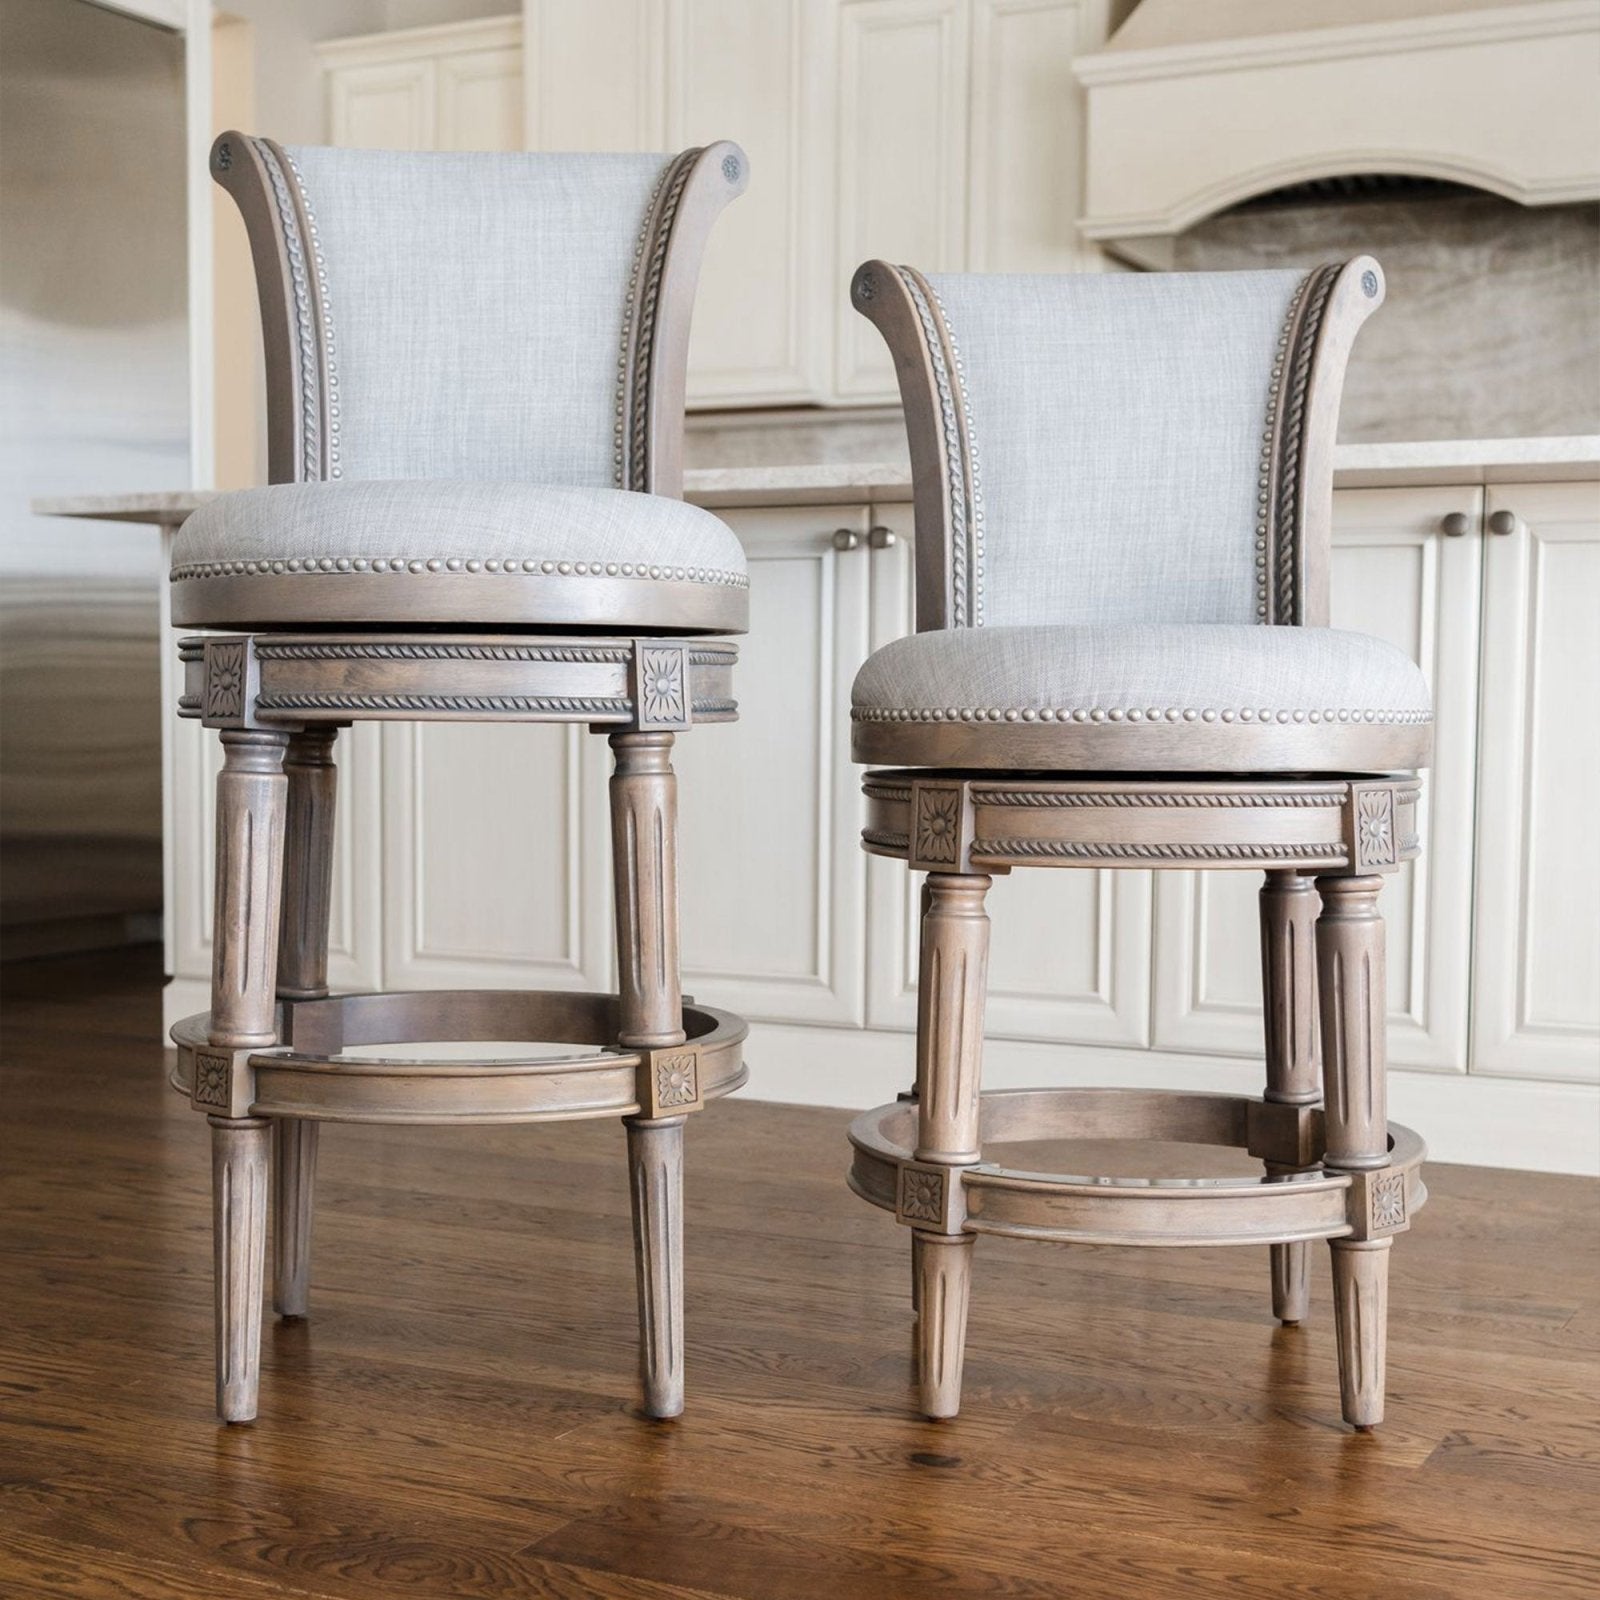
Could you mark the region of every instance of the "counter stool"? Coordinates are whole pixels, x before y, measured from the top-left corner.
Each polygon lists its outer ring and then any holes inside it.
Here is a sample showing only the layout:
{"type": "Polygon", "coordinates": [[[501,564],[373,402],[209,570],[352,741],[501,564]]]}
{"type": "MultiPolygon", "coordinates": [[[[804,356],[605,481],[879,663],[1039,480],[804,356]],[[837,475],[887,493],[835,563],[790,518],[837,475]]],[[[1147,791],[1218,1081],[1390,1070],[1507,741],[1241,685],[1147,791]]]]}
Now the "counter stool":
{"type": "Polygon", "coordinates": [[[744,153],[726,142],[672,156],[427,154],[296,148],[229,131],[214,143],[211,171],[238,203],[251,241],[265,336],[270,486],[222,496],[193,515],[176,538],[171,576],[173,622],[214,631],[182,640],[182,713],[220,731],[211,1011],[176,1025],[173,1081],[212,1126],[218,1411],[230,1423],[256,1415],[270,1158],[276,1311],[306,1315],[313,1177],[321,1122],[511,1124],[620,1114],[628,1132],[646,1412],[673,1417],[683,1405],[681,1159],[686,1116],[743,1083],[743,1021],[680,995],[673,736],[699,722],[733,721],[731,634],[747,627],[747,578],[742,548],[725,524],[679,499],[686,350],[695,283],[710,223],[748,180],[744,153]],[[464,991],[330,995],[326,978],[337,728],[365,719],[584,723],[609,735],[619,994],[464,991]],[[388,1060],[375,1045],[510,1039],[577,1048],[520,1060],[388,1060]]]}
{"type": "Polygon", "coordinates": [[[1308,1241],[1331,1241],[1343,1416],[1362,1429],[1382,1419],[1389,1246],[1424,1200],[1421,1142],[1386,1119],[1384,939],[1377,901],[1384,875],[1417,854],[1417,769],[1430,757],[1431,701],[1419,668],[1388,643],[1328,628],[1332,450],[1344,370],[1356,330],[1384,297],[1379,265],[1367,257],[1309,272],[1043,277],[930,276],[875,260],[855,274],[852,299],[891,346],[905,407],[915,484],[917,630],[871,656],[852,691],[855,760],[892,767],[867,773],[864,848],[924,872],[915,1095],[854,1122],[852,1188],[911,1228],[921,1409],[935,1419],[958,1413],[973,1244],[978,1234],[1130,1246],[1270,1243],[1273,1310],[1287,1324],[1307,1315],[1308,1241]],[[1261,869],[1266,1078],[1264,1097],[1073,1088],[980,1093],[989,890],[993,873],[1034,866],[1261,869]],[[1010,1169],[985,1155],[992,1141],[1123,1137],[1242,1147],[1264,1164],[1263,1176],[1232,1179],[1057,1175],[1010,1169]]]}

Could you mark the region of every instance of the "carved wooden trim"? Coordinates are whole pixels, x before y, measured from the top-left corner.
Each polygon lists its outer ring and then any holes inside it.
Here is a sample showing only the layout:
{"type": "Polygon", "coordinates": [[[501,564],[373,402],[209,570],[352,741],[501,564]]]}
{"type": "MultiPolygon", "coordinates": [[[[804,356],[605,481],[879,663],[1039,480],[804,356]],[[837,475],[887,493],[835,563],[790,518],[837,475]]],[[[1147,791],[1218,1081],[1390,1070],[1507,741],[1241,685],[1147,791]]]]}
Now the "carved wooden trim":
{"type": "Polygon", "coordinates": [[[967,870],[973,823],[972,809],[964,784],[916,779],[911,785],[910,800],[911,823],[908,864],[913,871],[962,872],[967,870]]]}
{"type": "Polygon", "coordinates": [[[652,1119],[691,1113],[703,1108],[704,1098],[702,1094],[698,1048],[692,1042],[663,1048],[641,1048],[640,1055],[638,1098],[641,1116],[652,1119]]]}
{"type": "Polygon", "coordinates": [[[635,725],[641,730],[683,731],[692,724],[692,710],[689,697],[689,675],[686,650],[681,643],[639,641],[635,647],[632,678],[632,695],[635,725]]]}
{"type": "Polygon", "coordinates": [[[1358,873],[1387,872],[1397,868],[1403,856],[1396,818],[1396,798],[1393,784],[1352,784],[1346,810],[1349,848],[1353,871],[1358,873]]]}
{"type": "Polygon", "coordinates": [[[953,1235],[963,1232],[965,1209],[961,1167],[913,1160],[901,1162],[897,1173],[894,1210],[897,1221],[924,1231],[953,1235]]]}

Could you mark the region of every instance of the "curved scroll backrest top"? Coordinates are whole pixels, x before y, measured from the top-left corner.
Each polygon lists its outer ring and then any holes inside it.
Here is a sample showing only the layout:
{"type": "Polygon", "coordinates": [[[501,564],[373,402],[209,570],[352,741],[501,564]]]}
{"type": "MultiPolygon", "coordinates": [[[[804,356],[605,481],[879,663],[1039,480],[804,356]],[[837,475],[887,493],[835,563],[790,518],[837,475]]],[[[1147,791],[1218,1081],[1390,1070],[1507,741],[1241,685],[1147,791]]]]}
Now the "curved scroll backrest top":
{"type": "Polygon", "coordinates": [[[689,318],[701,253],[716,212],[746,186],[747,162],[736,146],[723,143],[673,156],[421,153],[290,147],[229,131],[212,148],[212,172],[239,203],[251,241],[266,336],[270,479],[275,482],[330,478],[467,478],[617,487],[680,494],[682,409],[689,318]]]}
{"type": "Polygon", "coordinates": [[[1333,440],[1345,365],[1356,329],[1384,295],[1381,269],[1365,257],[1308,272],[1036,276],[926,275],[882,262],[865,263],[851,286],[856,307],[878,325],[895,356],[912,452],[918,541],[918,628],[1099,621],[1325,623],[1333,440]]]}

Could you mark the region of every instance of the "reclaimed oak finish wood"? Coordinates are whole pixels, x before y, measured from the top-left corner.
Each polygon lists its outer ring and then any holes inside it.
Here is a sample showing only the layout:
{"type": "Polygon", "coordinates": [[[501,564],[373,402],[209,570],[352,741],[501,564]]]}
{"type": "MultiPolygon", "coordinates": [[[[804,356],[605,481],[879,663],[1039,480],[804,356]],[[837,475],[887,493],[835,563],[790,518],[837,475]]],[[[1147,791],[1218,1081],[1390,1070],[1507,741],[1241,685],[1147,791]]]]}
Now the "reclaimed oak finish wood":
{"type": "MultiPolygon", "coordinates": [[[[1266,1250],[1051,1249],[986,1237],[970,1316],[964,1420],[935,1426],[917,1419],[902,1238],[837,1183],[840,1112],[732,1102],[697,1123],[686,1205],[687,1350],[696,1395],[670,1430],[640,1426],[630,1365],[635,1336],[627,1180],[616,1122],[497,1128],[337,1127],[324,1135],[316,1320],[267,1326],[262,1359],[269,1402],[251,1429],[218,1431],[210,1411],[206,1129],[161,1084],[158,951],[110,988],[104,961],[0,971],[0,1306],[1,1593],[33,1600],[501,1600],[541,1594],[568,1600],[1062,1600],[1373,1600],[1589,1600],[1599,1587],[1600,1241],[1592,1228],[1600,1184],[1575,1178],[1438,1165],[1392,1290],[1391,1416],[1370,1436],[1340,1430],[1328,1277],[1314,1274],[1311,1318],[1296,1330],[1275,1327],[1262,1292],[1266,1250]]],[[[1111,1149],[1057,1145],[1009,1152],[1018,1163],[1108,1171],[1111,1149]]],[[[1260,1162],[1234,1151],[1182,1151],[1182,1168],[1258,1177],[1260,1162]]],[[[1175,1150],[1141,1151],[1146,1171],[1173,1170],[1175,1150]]]]}

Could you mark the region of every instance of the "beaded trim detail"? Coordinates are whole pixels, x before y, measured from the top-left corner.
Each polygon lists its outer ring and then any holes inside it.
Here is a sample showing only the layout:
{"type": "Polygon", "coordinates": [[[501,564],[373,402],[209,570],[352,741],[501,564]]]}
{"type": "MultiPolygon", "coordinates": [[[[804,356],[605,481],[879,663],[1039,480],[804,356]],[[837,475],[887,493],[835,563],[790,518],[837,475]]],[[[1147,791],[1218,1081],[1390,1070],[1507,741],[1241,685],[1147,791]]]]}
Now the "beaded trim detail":
{"type": "Polygon", "coordinates": [[[635,578],[694,582],[736,588],[748,588],[748,575],[719,569],[659,565],[646,563],[503,558],[393,558],[306,557],[300,558],[204,561],[173,566],[169,581],[292,574],[355,574],[470,575],[485,574],[635,578]]]}
{"type": "Polygon", "coordinates": [[[1270,388],[1263,429],[1255,515],[1254,565],[1256,598],[1255,611],[1258,623],[1293,624],[1297,619],[1300,446],[1312,363],[1326,305],[1342,268],[1332,264],[1315,269],[1302,279],[1291,297],[1273,357],[1270,388]]]}
{"type": "Polygon", "coordinates": [[[984,546],[979,457],[963,380],[964,371],[949,321],[936,293],[916,274],[903,267],[894,268],[916,309],[934,374],[949,484],[951,627],[982,626],[984,606],[984,546]],[[954,369],[945,359],[944,340],[949,342],[954,369]]]}
{"type": "Polygon", "coordinates": [[[1396,710],[1333,708],[1295,709],[1252,708],[1136,707],[1102,708],[852,708],[852,721],[871,723],[975,723],[979,722],[1068,723],[1260,723],[1355,723],[1397,725],[1419,725],[1433,722],[1432,710],[1396,710]]]}
{"type": "Polygon", "coordinates": [[[634,250],[628,291],[625,299],[617,381],[613,445],[613,478],[617,488],[645,490],[648,478],[648,415],[659,295],[675,219],[686,183],[702,150],[691,147],[665,164],[650,195],[634,250]]]}
{"type": "Polygon", "coordinates": [[[320,314],[328,422],[327,477],[336,480],[342,476],[340,457],[341,410],[339,398],[335,338],[326,268],[315,214],[300,169],[290,154],[284,150],[284,158],[294,179],[304,213],[317,289],[317,302],[320,314]]]}

